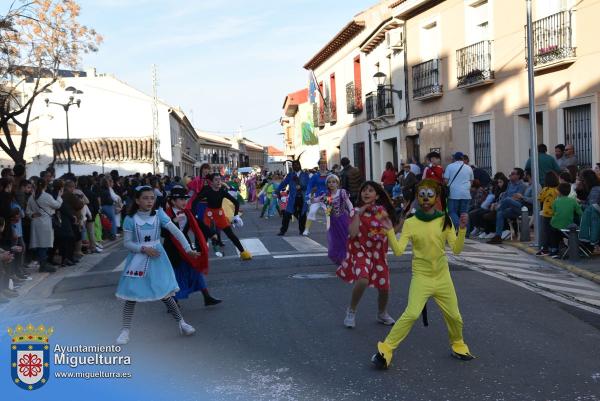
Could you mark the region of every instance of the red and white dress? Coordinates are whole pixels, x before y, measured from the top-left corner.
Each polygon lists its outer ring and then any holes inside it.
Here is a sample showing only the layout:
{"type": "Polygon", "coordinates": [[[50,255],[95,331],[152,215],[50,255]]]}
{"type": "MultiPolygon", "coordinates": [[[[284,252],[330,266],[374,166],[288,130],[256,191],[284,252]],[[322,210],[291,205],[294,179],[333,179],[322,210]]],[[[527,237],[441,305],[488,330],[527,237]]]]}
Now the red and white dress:
{"type": "Polygon", "coordinates": [[[389,279],[389,270],[387,262],[388,242],[385,230],[381,223],[382,215],[385,209],[381,206],[375,206],[367,209],[360,217],[359,233],[357,237],[348,239],[346,257],[342,263],[337,269],[336,274],[345,281],[352,283],[357,279],[365,278],[369,280],[369,286],[384,290],[389,290],[390,286],[389,279]]]}

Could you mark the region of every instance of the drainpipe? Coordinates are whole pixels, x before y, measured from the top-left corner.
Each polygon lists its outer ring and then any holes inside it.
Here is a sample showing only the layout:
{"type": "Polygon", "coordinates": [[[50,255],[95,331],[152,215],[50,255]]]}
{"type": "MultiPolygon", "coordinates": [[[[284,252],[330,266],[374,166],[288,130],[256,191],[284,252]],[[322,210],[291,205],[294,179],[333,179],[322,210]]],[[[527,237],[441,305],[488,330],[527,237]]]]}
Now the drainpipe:
{"type": "Polygon", "coordinates": [[[370,180],[373,181],[373,163],[372,156],[373,158],[372,151],[372,134],[377,131],[376,127],[371,123],[369,123],[370,127],[368,130],[368,142],[369,150],[368,148],[369,156],[369,162],[370,180]]]}

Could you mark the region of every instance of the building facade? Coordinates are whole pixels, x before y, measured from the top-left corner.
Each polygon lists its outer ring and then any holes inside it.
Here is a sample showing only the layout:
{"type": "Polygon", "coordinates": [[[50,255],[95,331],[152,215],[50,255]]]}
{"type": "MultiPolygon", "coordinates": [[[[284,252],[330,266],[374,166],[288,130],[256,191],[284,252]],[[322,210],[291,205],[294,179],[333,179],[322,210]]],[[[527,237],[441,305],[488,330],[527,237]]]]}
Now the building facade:
{"type": "MultiPolygon", "coordinates": [[[[525,32],[526,16],[525,2],[516,0],[466,0],[422,1],[408,0],[391,5],[394,17],[405,20],[408,44],[409,88],[412,103],[410,120],[404,133],[405,137],[416,136],[421,158],[429,149],[440,149],[447,162],[452,152],[458,150],[468,153],[475,164],[490,171],[508,171],[515,166],[524,166],[530,150],[525,32]]],[[[600,143],[598,139],[598,94],[600,82],[592,72],[600,60],[599,45],[594,35],[596,19],[600,14],[600,3],[588,0],[533,0],[533,59],[535,74],[535,91],[537,140],[552,149],[558,143],[573,143],[581,166],[588,167],[599,160],[600,143]]]]}
{"type": "MultiPolygon", "coordinates": [[[[449,162],[455,150],[469,154],[472,163],[491,172],[508,171],[515,166],[524,166],[530,150],[526,53],[526,2],[518,0],[402,0],[381,2],[357,15],[303,67],[316,75],[315,92],[309,87],[308,99],[318,137],[319,157],[336,164],[345,155],[370,178],[378,179],[387,161],[396,164],[412,160],[424,161],[425,154],[435,150],[441,153],[444,162],[449,162]]],[[[600,144],[598,129],[598,96],[600,81],[593,72],[600,59],[594,28],[596,17],[600,15],[600,3],[590,0],[533,0],[533,42],[537,139],[551,149],[557,144],[573,143],[582,168],[599,162],[600,144]]],[[[282,121],[286,137],[286,155],[296,154],[298,125],[295,121],[300,107],[287,101],[291,93],[286,100],[282,121]]]]}

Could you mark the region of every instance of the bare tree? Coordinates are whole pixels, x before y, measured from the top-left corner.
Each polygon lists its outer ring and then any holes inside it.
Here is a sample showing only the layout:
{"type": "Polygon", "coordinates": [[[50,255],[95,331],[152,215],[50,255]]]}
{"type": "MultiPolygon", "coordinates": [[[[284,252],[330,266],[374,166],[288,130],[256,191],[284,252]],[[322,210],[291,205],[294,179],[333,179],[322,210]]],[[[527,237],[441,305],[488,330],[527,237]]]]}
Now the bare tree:
{"type": "Polygon", "coordinates": [[[1,131],[0,146],[16,164],[25,164],[24,155],[26,147],[33,104],[38,96],[59,80],[61,69],[75,70],[83,53],[96,52],[103,38],[92,29],[80,24],[78,20],[81,7],[73,0],[21,0],[11,4],[5,15],[0,15],[0,127],[1,131]],[[20,143],[15,143],[16,137],[20,137],[20,143]]]}

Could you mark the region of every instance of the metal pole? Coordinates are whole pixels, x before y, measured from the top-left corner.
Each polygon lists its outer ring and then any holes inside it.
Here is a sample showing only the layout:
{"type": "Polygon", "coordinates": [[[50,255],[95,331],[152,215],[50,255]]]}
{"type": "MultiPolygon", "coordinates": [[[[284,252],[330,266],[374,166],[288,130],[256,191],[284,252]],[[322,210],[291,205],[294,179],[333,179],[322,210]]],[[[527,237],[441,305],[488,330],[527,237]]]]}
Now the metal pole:
{"type": "Polygon", "coordinates": [[[534,78],[533,51],[533,36],[531,10],[531,0],[526,0],[527,18],[527,57],[529,96],[529,111],[530,141],[531,145],[530,158],[531,173],[533,189],[532,193],[533,211],[535,235],[535,243],[539,245],[540,235],[540,214],[538,198],[538,187],[539,179],[537,142],[536,119],[535,101],[534,78]]]}
{"type": "Polygon", "coordinates": [[[66,118],[67,138],[67,157],[68,169],[68,173],[71,173],[71,158],[70,143],[69,124],[68,113],[69,105],[65,105],[64,108],[66,114],[66,118]]]}

